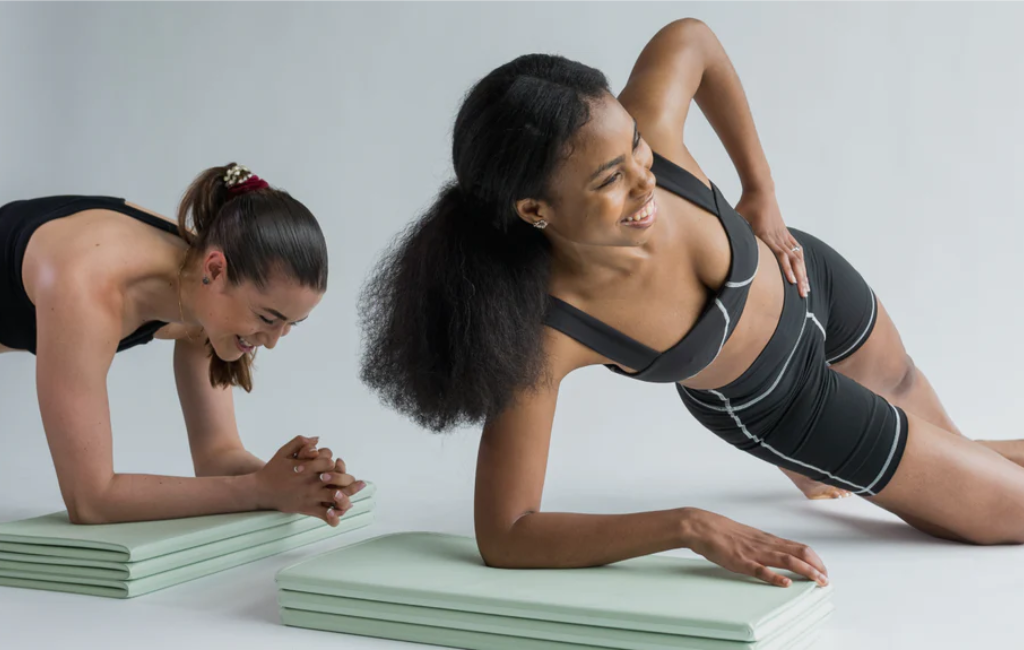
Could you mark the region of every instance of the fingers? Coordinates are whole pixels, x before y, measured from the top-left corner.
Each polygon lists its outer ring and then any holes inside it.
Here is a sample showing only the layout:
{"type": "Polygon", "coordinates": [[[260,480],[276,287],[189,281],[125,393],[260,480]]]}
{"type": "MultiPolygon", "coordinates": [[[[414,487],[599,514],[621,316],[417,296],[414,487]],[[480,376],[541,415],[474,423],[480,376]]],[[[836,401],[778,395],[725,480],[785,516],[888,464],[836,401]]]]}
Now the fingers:
{"type": "Polygon", "coordinates": [[[300,460],[310,460],[318,458],[319,452],[314,444],[309,446],[305,447],[297,453],[293,454],[293,458],[300,460]]]}
{"type": "Polygon", "coordinates": [[[308,514],[316,517],[322,520],[330,526],[335,527],[339,524],[340,514],[333,506],[320,505],[308,514]]]}
{"type": "Polygon", "coordinates": [[[788,240],[787,249],[788,256],[790,257],[790,267],[794,276],[802,297],[806,297],[810,292],[810,289],[806,271],[803,247],[788,231],[785,239],[788,240]]]}
{"type": "Polygon", "coordinates": [[[757,562],[749,562],[744,567],[742,572],[752,576],[770,584],[781,587],[789,587],[793,581],[773,571],[767,567],[757,562]]]}
{"type": "Polygon", "coordinates": [[[347,473],[346,472],[346,464],[341,458],[337,458],[336,461],[335,472],[343,474],[347,473]]]}
{"type": "Polygon", "coordinates": [[[828,579],[823,573],[806,562],[798,558],[791,554],[782,552],[777,554],[775,559],[770,564],[775,567],[782,568],[803,576],[815,582],[823,587],[828,585],[828,579]]]}
{"type": "Polygon", "coordinates": [[[334,467],[334,461],[329,457],[324,456],[323,450],[319,450],[317,457],[307,461],[293,460],[293,471],[296,473],[307,473],[313,475],[319,474],[323,472],[328,471],[334,467]]]}
{"type": "Polygon", "coordinates": [[[777,252],[783,270],[788,281],[792,284],[796,284],[796,277],[794,273],[790,254],[786,251],[777,252]]]}
{"type": "Polygon", "coordinates": [[[787,541],[789,546],[785,550],[788,554],[809,565],[815,569],[827,579],[828,575],[827,569],[820,557],[808,546],[794,542],[787,541]]]}
{"type": "Polygon", "coordinates": [[[806,268],[803,256],[803,251],[801,250],[791,254],[793,258],[791,265],[797,280],[797,283],[802,297],[806,298],[810,291],[809,282],[807,276],[806,268]]]}
{"type": "Polygon", "coordinates": [[[347,488],[353,485],[356,481],[355,477],[347,474],[342,474],[334,472],[322,472],[319,477],[320,481],[324,484],[343,488],[347,488]]]}
{"type": "Polygon", "coordinates": [[[343,514],[352,507],[352,503],[348,495],[343,490],[330,486],[319,489],[321,501],[333,507],[338,510],[343,514]]]}
{"type": "Polygon", "coordinates": [[[315,446],[319,439],[318,437],[310,438],[302,436],[296,436],[279,450],[278,455],[285,458],[297,458],[299,453],[305,448],[312,445],[315,446]]]}

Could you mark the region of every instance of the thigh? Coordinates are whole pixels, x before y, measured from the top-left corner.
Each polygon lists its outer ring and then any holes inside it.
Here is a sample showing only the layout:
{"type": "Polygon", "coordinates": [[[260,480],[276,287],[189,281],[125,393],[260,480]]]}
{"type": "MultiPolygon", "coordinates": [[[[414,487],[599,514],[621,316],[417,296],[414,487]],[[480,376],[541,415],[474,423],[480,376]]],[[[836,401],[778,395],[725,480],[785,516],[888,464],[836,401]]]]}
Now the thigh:
{"type": "Polygon", "coordinates": [[[876,300],[877,314],[875,325],[864,343],[843,360],[832,364],[832,368],[874,391],[883,393],[899,384],[911,366],[900,334],[880,300],[876,300]]]}
{"type": "Polygon", "coordinates": [[[885,489],[867,499],[928,532],[945,531],[960,539],[982,544],[1024,543],[1024,469],[982,445],[944,430],[913,414],[908,414],[908,438],[903,456],[895,473],[885,489]]]}

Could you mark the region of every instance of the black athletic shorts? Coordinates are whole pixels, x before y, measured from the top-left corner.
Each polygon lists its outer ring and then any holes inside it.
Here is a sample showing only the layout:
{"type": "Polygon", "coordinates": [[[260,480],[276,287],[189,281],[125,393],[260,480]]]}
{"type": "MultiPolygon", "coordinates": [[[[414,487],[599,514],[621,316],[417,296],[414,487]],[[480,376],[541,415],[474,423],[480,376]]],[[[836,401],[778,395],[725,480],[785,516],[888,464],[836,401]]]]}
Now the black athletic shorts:
{"type": "Polygon", "coordinates": [[[800,297],[797,287],[785,280],[785,302],[777,329],[758,358],[739,378],[718,390],[695,390],[676,385],[687,409],[706,427],[733,445],[775,465],[806,475],[812,479],[867,496],[878,494],[895,474],[907,441],[907,414],[866,388],[828,367],[852,354],[868,339],[877,319],[877,301],[872,290],[856,270],[830,246],[805,232],[789,229],[803,249],[811,291],[806,299],[800,297]]]}

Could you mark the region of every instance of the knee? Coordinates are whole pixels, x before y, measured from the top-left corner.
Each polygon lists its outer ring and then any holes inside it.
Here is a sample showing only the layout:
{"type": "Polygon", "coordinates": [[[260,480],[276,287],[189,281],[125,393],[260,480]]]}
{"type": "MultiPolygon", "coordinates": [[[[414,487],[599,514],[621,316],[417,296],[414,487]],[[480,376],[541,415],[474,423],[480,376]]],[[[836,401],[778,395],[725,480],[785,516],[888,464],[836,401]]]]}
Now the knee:
{"type": "Polygon", "coordinates": [[[894,366],[889,373],[889,381],[887,381],[887,393],[892,396],[898,398],[907,395],[912,391],[918,380],[918,371],[912,359],[909,355],[904,354],[902,359],[894,364],[894,366]]]}

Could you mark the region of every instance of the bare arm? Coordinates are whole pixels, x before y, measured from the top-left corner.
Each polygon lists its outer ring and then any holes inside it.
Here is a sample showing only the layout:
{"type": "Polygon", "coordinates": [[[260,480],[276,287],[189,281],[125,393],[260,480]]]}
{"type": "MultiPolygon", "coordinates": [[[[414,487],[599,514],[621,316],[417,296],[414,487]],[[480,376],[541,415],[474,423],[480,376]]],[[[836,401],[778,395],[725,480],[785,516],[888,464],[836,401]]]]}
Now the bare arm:
{"type": "Polygon", "coordinates": [[[570,368],[579,366],[569,363],[564,369],[552,368],[551,380],[532,390],[521,391],[515,404],[484,427],[477,465],[475,505],[476,536],[481,554],[488,565],[511,568],[562,568],[596,566],[676,548],[689,548],[730,570],[755,576],[784,587],[788,580],[770,570],[768,566],[786,568],[821,581],[825,568],[808,547],[778,538],[699,509],[687,508],[620,515],[601,515],[541,512],[541,503],[558,385],[570,368]]]}
{"type": "Polygon", "coordinates": [[[638,58],[627,84],[619,99],[637,120],[639,128],[653,148],[683,167],[697,166],[683,143],[683,129],[691,101],[696,101],[729,155],[741,180],[743,193],[735,207],[777,257],[790,283],[796,284],[804,298],[810,291],[802,250],[787,228],[781,214],[769,165],[758,136],[749,105],[738,76],[722,45],[709,27],[699,20],[689,18],[670,23],[654,36],[638,58]]]}
{"type": "Polygon", "coordinates": [[[663,143],[682,144],[684,126],[691,101],[695,101],[715,131],[734,164],[745,190],[775,191],[770,168],[760,143],[748,103],[738,76],[722,45],[709,27],[698,19],[686,18],[669,24],[656,34],[641,53],[619,100],[635,115],[647,140],[659,146],[663,143]]]}
{"type": "Polygon", "coordinates": [[[264,462],[244,449],[239,435],[235,415],[233,396],[231,388],[215,387],[209,381],[209,356],[204,340],[181,339],[175,342],[174,367],[177,390],[185,421],[196,477],[219,476],[236,476],[256,472],[264,466],[264,462]]]}
{"type": "MultiPolygon", "coordinates": [[[[331,500],[316,475],[335,465],[329,457],[312,461],[292,460],[287,445],[260,473],[234,477],[187,478],[139,474],[115,474],[113,466],[110,418],[105,377],[117,347],[121,326],[121,306],[118,292],[102,292],[80,280],[84,274],[63,274],[63,278],[36,287],[35,296],[38,325],[37,386],[43,423],[69,517],[74,523],[103,523],[163,519],[270,508],[327,517],[321,503],[331,500]],[[303,472],[295,473],[292,466],[303,466],[303,472]]],[[[307,443],[298,438],[290,443],[298,451],[307,443]]]]}

